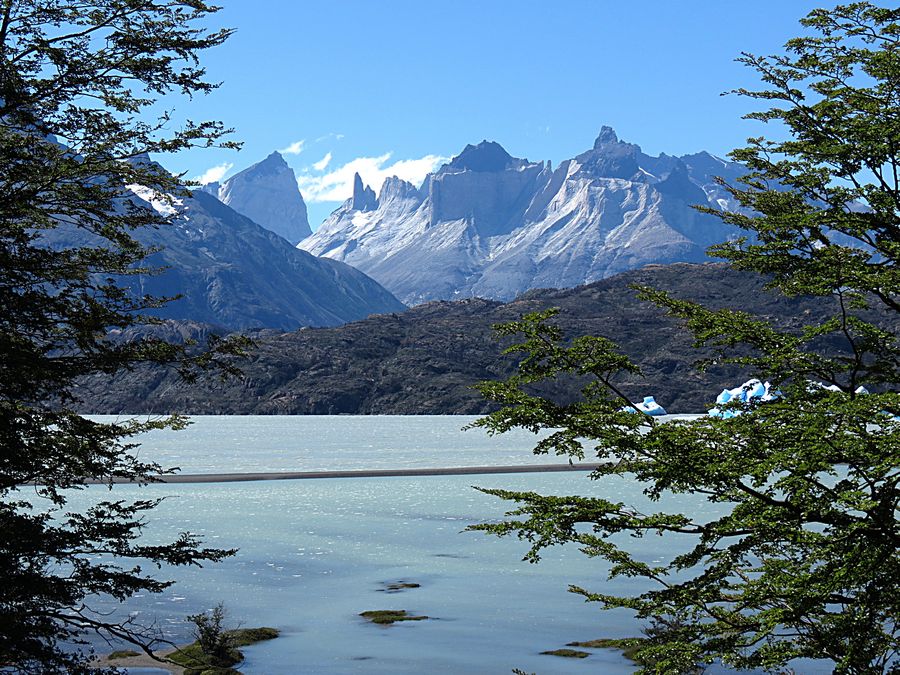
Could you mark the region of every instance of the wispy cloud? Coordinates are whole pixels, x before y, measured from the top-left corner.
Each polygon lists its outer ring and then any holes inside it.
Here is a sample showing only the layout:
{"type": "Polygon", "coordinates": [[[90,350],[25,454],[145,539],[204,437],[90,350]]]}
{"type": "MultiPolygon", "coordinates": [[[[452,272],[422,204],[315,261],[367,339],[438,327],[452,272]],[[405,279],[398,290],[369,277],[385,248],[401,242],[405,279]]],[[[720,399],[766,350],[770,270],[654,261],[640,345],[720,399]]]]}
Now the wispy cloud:
{"type": "Polygon", "coordinates": [[[292,143],[285,148],[279,150],[279,152],[283,154],[296,155],[300,154],[304,150],[305,140],[299,140],[292,143]]]}
{"type": "Polygon", "coordinates": [[[376,157],[359,157],[323,175],[301,174],[298,178],[298,184],[305,200],[309,202],[340,202],[352,196],[354,174],[359,173],[364,183],[373,188],[377,193],[386,178],[395,176],[417,185],[429,174],[449,158],[435,155],[427,155],[421,158],[400,160],[389,163],[393,153],[389,152],[376,157]]]}
{"type": "Polygon", "coordinates": [[[204,185],[210,183],[221,181],[227,172],[233,167],[233,163],[224,163],[207,169],[203,174],[192,179],[204,185]]]}
{"type": "Polygon", "coordinates": [[[344,134],[336,133],[332,132],[319,137],[315,139],[315,143],[320,143],[327,140],[335,140],[339,141],[346,137],[344,134]]]}
{"type": "Polygon", "coordinates": [[[328,166],[331,161],[332,157],[332,153],[328,152],[320,161],[313,163],[313,168],[317,171],[322,171],[328,166]]]}

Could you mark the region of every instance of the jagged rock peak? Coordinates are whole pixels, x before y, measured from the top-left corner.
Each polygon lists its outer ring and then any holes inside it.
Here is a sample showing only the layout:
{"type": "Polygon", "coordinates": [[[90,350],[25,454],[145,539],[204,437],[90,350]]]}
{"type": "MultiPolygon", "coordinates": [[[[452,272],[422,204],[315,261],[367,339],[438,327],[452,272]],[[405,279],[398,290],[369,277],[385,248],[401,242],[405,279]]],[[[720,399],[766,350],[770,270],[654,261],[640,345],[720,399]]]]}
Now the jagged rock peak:
{"type": "Polygon", "coordinates": [[[453,158],[445,168],[460,171],[469,170],[477,172],[498,172],[521,163],[522,160],[516,160],[499,144],[493,141],[484,140],[477,145],[468,144],[459,155],[453,158]]]}
{"type": "Polygon", "coordinates": [[[411,183],[396,176],[392,176],[385,179],[379,192],[377,200],[380,204],[395,198],[400,198],[417,197],[419,192],[417,188],[411,183]]]}
{"type": "Polygon", "coordinates": [[[599,149],[604,146],[618,143],[620,142],[615,131],[609,126],[603,125],[595,141],[593,146],[595,150],[599,149]]]}
{"type": "Polygon", "coordinates": [[[601,130],[591,149],[577,156],[576,159],[581,166],[581,173],[594,177],[600,177],[624,179],[633,179],[638,175],[639,169],[638,157],[640,153],[640,146],[619,140],[613,128],[604,125],[601,130]]]}
{"type": "Polygon", "coordinates": [[[363,184],[361,177],[357,171],[354,176],[354,182],[352,200],[352,207],[354,210],[365,211],[374,210],[377,206],[377,198],[372,188],[363,184]]]}
{"type": "Polygon", "coordinates": [[[255,169],[256,173],[263,175],[269,173],[279,173],[286,170],[290,170],[289,166],[281,154],[277,151],[273,151],[270,155],[250,168],[255,169]]]}

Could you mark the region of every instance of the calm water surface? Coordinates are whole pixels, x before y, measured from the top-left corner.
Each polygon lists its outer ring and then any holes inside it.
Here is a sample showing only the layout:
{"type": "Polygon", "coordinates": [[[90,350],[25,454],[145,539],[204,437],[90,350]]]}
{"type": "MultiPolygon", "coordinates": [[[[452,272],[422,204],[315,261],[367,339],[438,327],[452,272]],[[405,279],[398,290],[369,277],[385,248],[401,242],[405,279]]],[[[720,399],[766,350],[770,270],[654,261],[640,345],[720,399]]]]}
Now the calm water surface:
{"type": "MultiPolygon", "coordinates": [[[[577,640],[640,635],[640,625],[626,612],[605,612],[566,591],[570,583],[602,592],[625,593],[641,590],[636,581],[607,579],[607,566],[568,547],[549,550],[538,566],[520,561],[528,544],[464,531],[469,524],[500,518],[508,505],[473,489],[473,485],[556,494],[596,495],[642,508],[651,507],[629,479],[615,478],[591,482],[583,472],[556,474],[331,479],[230,484],[116,486],[114,498],[166,496],[147,529],[147,540],[164,542],[185,529],[201,535],[210,545],[241,549],[234,557],[204,569],[166,570],[178,583],[164,594],[135,598],[116,610],[157,626],[170,641],[190,641],[185,616],[224,602],[232,618],[246,626],[271,625],[283,631],[280,638],[247,649],[243,672],[256,674],[331,673],[419,674],[424,673],[509,673],[513,667],[539,673],[631,673],[635,668],[615,650],[596,650],[584,661],[539,654],[577,640]],[[405,609],[433,620],[383,627],[364,622],[357,614],[372,609],[405,609]],[[398,593],[385,592],[386,583],[410,581],[422,586],[398,593]]],[[[480,431],[459,432],[472,417],[339,417],[202,417],[185,432],[152,434],[146,441],[142,456],[180,466],[186,472],[310,470],[514,464],[560,459],[536,458],[529,452],[535,438],[527,434],[490,438],[480,431]]],[[[628,543],[642,561],[661,562],[684,550],[688,541],[651,536],[628,543]]],[[[104,487],[93,487],[75,496],[73,506],[111,496],[104,487]]],[[[712,508],[702,500],[687,498],[664,505],[699,512],[712,508]]]]}
{"type": "MultiPolygon", "coordinates": [[[[482,429],[460,430],[478,416],[342,416],[193,416],[191,425],[184,431],[154,431],[142,437],[141,459],[157,461],[164,466],[177,466],[185,473],[346,470],[552,463],[561,461],[559,457],[535,456],[531,452],[536,437],[528,432],[517,432],[491,437],[482,429]]],[[[92,416],[105,422],[125,419],[117,416],[92,416]]]]}

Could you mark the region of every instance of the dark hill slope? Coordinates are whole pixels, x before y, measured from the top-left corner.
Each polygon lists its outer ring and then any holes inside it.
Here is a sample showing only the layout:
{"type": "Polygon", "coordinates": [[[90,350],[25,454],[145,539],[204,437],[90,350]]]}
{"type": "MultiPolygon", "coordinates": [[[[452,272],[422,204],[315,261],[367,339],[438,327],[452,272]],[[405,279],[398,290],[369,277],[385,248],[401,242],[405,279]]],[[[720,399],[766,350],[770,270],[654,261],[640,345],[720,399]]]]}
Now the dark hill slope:
{"type": "MultiPolygon", "coordinates": [[[[373,316],[365,320],[335,328],[304,329],[293,332],[262,331],[255,334],[257,346],[242,364],[243,377],[224,381],[208,376],[189,386],[179,382],[174,372],[139,370],[117,376],[112,382],[100,379],[87,380],[82,387],[83,410],[97,413],[178,412],[201,414],[420,414],[483,413],[491,408],[471,386],[479,380],[500,378],[514,371],[515,359],[500,356],[500,345],[492,338],[491,324],[518,319],[523,313],[554,307],[560,307],[558,322],[569,335],[599,334],[613,339],[643,368],[645,379],[632,377],[622,382],[625,390],[633,399],[651,393],[671,412],[695,412],[703,410],[724,386],[733,386],[748,373],[720,367],[701,375],[691,365],[702,355],[691,347],[691,338],[657,308],[637,300],[629,284],[647,284],[714,307],[732,306],[795,328],[813,320],[822,308],[821,300],[807,298],[789,299],[765,292],[759,276],[739,273],[721,264],[651,266],[574,289],[534,290],[509,303],[474,299],[456,302],[431,302],[400,313],[373,316]]],[[[554,393],[566,399],[575,391],[571,385],[558,385],[554,393]]]]}

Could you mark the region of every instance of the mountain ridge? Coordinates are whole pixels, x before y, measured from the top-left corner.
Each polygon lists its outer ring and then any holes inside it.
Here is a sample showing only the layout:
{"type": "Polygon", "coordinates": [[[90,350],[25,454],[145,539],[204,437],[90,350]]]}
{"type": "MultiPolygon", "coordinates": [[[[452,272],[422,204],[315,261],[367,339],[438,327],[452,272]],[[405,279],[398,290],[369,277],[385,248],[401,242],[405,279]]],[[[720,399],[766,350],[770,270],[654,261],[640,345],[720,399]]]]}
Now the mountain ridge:
{"type": "MultiPolygon", "coordinates": [[[[118,277],[117,283],[137,298],[147,295],[175,299],[145,313],[156,317],[215,324],[231,331],[268,327],[289,330],[304,326],[331,326],[363,318],[373,313],[404,310],[405,306],[365,274],[339,261],[321,259],[292,246],[288,241],[237,212],[201,190],[171,198],[135,184],[124,188],[119,208],[153,209],[171,218],[168,226],[137,228],[131,235],[151,252],[140,267],[149,271],[118,277]]],[[[42,241],[49,247],[103,246],[105,242],[85,231],[64,225],[42,232],[42,241]]],[[[151,161],[144,156],[134,161],[151,161]]]]}
{"type": "MultiPolygon", "coordinates": [[[[97,378],[81,383],[82,411],[96,413],[273,414],[475,414],[495,409],[472,388],[477,381],[503,378],[514,372],[516,357],[500,355],[503,345],[493,338],[491,325],[516,320],[524,313],[557,307],[561,310],[555,321],[568,337],[601,334],[615,341],[645,374],[618,377],[618,385],[635,402],[650,394],[670,412],[701,412],[710,407],[719,391],[757,375],[734,366],[713,365],[704,373],[692,366],[699,359],[715,356],[713,351],[693,349],[693,338],[659,308],[638,300],[631,285],[646,285],[667,290],[676,297],[698,301],[713,308],[736,306],[798,333],[809,316],[820,316],[825,299],[789,298],[764,290],[764,277],[736,271],[721,263],[649,266],[573,289],[534,289],[507,303],[483,299],[427,302],[400,313],[381,314],[335,328],[314,328],[291,332],[259,331],[252,335],[258,344],[239,365],[243,376],[223,382],[205,374],[193,386],[180,382],[174,373],[145,367],[110,379],[97,378]]],[[[580,382],[559,380],[545,390],[559,400],[574,400],[580,382]]]]}
{"type": "Polygon", "coordinates": [[[466,146],[458,155],[426,177],[421,187],[386,181],[378,196],[356,176],[353,197],[332,213],[314,233],[297,245],[315,254],[347,262],[372,276],[408,305],[434,300],[476,297],[509,300],[527,289],[547,286],[573,287],[647,264],[705,261],[705,248],[739,233],[713,216],[694,211],[692,204],[731,209],[737,206],[712,176],[722,175],[731,183],[747,171],[739,165],[702,152],[680,157],[645,155],[638,145],[621,141],[613,129],[604,125],[590,149],[552,168],[552,164],[513,157],[495,141],[466,146]]]}

